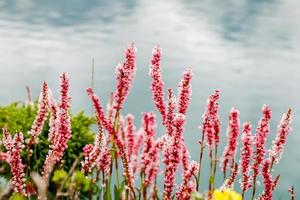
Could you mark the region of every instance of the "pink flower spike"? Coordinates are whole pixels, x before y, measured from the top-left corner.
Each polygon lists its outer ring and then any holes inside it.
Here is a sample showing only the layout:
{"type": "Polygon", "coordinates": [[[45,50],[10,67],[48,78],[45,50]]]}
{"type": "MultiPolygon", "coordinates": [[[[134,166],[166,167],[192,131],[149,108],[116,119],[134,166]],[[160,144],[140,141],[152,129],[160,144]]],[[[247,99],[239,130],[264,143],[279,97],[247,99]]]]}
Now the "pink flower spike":
{"type": "Polygon", "coordinates": [[[38,142],[38,136],[41,134],[43,126],[48,114],[49,103],[48,88],[48,87],[45,81],[43,84],[43,86],[42,91],[39,98],[38,104],[38,108],[37,115],[31,127],[31,130],[27,133],[32,136],[31,137],[28,141],[28,145],[30,146],[33,144],[39,143],[38,142]]]}
{"type": "Polygon", "coordinates": [[[124,63],[117,66],[116,71],[116,78],[118,82],[116,91],[115,95],[114,108],[118,111],[121,109],[124,102],[131,88],[136,69],[136,49],[133,43],[129,45],[125,51],[125,57],[126,59],[124,63]]]}
{"type": "Polygon", "coordinates": [[[125,137],[125,142],[126,146],[127,154],[129,158],[129,161],[131,161],[131,158],[133,154],[133,151],[135,140],[134,136],[135,130],[136,129],[134,125],[134,119],[133,115],[129,114],[126,116],[126,120],[125,137]]]}
{"type": "Polygon", "coordinates": [[[148,112],[150,113],[145,113],[143,117],[143,127],[145,136],[144,137],[144,144],[142,157],[141,168],[141,172],[144,173],[146,168],[149,163],[151,163],[151,159],[149,155],[149,153],[151,149],[154,145],[155,127],[156,129],[155,114],[152,112],[148,112]]]}
{"type": "Polygon", "coordinates": [[[233,108],[232,107],[229,117],[229,124],[227,130],[227,143],[225,148],[223,154],[221,165],[221,169],[224,174],[226,174],[227,167],[230,161],[231,161],[231,168],[234,166],[237,148],[238,143],[239,129],[239,117],[238,119],[239,112],[237,109],[233,108]]]}
{"type": "Polygon", "coordinates": [[[147,186],[152,184],[155,180],[158,172],[159,170],[159,142],[161,141],[156,141],[154,145],[151,148],[148,155],[151,161],[147,167],[146,165],[145,176],[146,174],[145,183],[147,186]]]}
{"type": "Polygon", "coordinates": [[[262,195],[260,195],[259,199],[262,200],[272,200],[273,192],[273,185],[272,176],[269,170],[271,165],[271,163],[270,159],[267,159],[263,161],[262,166],[262,174],[263,178],[264,188],[262,195]]]}
{"type": "Polygon", "coordinates": [[[92,151],[94,147],[92,144],[88,144],[84,146],[82,150],[83,150],[83,154],[86,159],[92,151]]]}
{"type": "Polygon", "coordinates": [[[178,85],[178,112],[182,114],[186,114],[187,109],[191,99],[192,91],[191,86],[192,72],[191,68],[188,68],[183,74],[183,78],[178,85]]]}
{"type": "Polygon", "coordinates": [[[92,88],[87,88],[86,90],[92,101],[95,111],[96,111],[96,115],[98,123],[104,127],[108,132],[109,134],[114,135],[116,134],[112,124],[111,121],[106,118],[104,113],[103,108],[101,105],[100,101],[96,94],[94,92],[92,88]]]}
{"type": "Polygon", "coordinates": [[[198,171],[199,166],[197,162],[192,161],[189,165],[187,170],[185,172],[183,176],[183,179],[181,185],[179,189],[176,193],[176,198],[179,200],[189,200],[191,195],[191,193],[194,188],[194,182],[192,181],[191,180],[194,175],[195,177],[198,171]]]}
{"type": "Polygon", "coordinates": [[[292,119],[291,112],[292,112],[290,108],[287,113],[283,115],[279,125],[278,128],[277,135],[273,143],[272,149],[269,152],[270,157],[271,159],[271,167],[274,163],[278,163],[282,155],[287,138],[288,135],[291,130],[290,126],[292,119]]]}
{"type": "Polygon", "coordinates": [[[255,143],[254,159],[254,163],[252,167],[253,169],[253,179],[255,182],[257,175],[258,177],[260,167],[264,159],[264,158],[266,151],[266,141],[270,131],[270,127],[269,123],[271,118],[271,114],[272,114],[271,110],[268,106],[264,105],[262,111],[262,117],[258,123],[257,134],[256,132],[255,138],[254,145],[255,143]]]}
{"type": "Polygon", "coordinates": [[[98,163],[98,167],[100,171],[106,172],[108,171],[111,164],[111,155],[108,148],[105,146],[104,146],[101,151],[101,153],[100,158],[98,163]]]}
{"type": "Polygon", "coordinates": [[[241,149],[241,157],[239,165],[240,170],[242,175],[241,184],[242,185],[240,185],[243,192],[247,191],[251,186],[250,173],[251,167],[252,149],[252,145],[253,139],[251,131],[251,125],[248,123],[244,123],[243,126],[242,142],[243,146],[241,149]]]}
{"type": "Polygon", "coordinates": [[[51,145],[55,144],[56,143],[58,128],[58,115],[59,109],[55,100],[52,94],[52,92],[49,88],[49,108],[51,115],[50,114],[49,125],[49,130],[48,139],[51,145]]]}
{"type": "Polygon", "coordinates": [[[12,175],[12,183],[14,191],[21,194],[25,195],[25,189],[24,177],[25,179],[24,167],[21,156],[22,150],[24,147],[24,141],[23,134],[21,133],[16,133],[11,141],[11,144],[10,149],[7,149],[7,153],[8,157],[7,158],[7,162],[9,163],[12,175]]]}
{"type": "Polygon", "coordinates": [[[153,50],[153,56],[151,62],[150,71],[149,73],[152,80],[151,86],[150,88],[152,92],[152,94],[153,100],[156,106],[162,117],[164,123],[166,119],[166,110],[164,100],[164,83],[162,79],[160,63],[161,57],[161,48],[157,46],[153,50]]]}
{"type": "Polygon", "coordinates": [[[171,89],[169,89],[168,92],[168,104],[165,123],[164,123],[167,129],[167,134],[172,137],[173,133],[173,124],[174,118],[175,116],[174,111],[176,107],[176,99],[173,94],[173,90],[171,89]]]}
{"type": "Polygon", "coordinates": [[[204,114],[202,117],[202,123],[201,127],[202,131],[205,136],[206,140],[206,144],[211,150],[212,148],[214,143],[219,146],[220,140],[220,135],[219,137],[220,131],[220,122],[218,114],[219,106],[218,99],[219,101],[220,91],[216,90],[213,94],[208,97],[206,109],[204,114]]]}
{"type": "Polygon", "coordinates": [[[71,134],[71,125],[69,111],[70,107],[69,84],[69,79],[66,73],[63,73],[60,77],[60,84],[61,88],[60,93],[60,99],[57,123],[57,136],[55,140],[55,145],[54,143],[52,148],[50,148],[46,157],[43,168],[42,173],[44,180],[48,180],[50,174],[55,164],[61,160],[65,150],[67,149],[67,144],[72,135],[71,134]]]}
{"type": "Polygon", "coordinates": [[[173,125],[174,127],[174,135],[170,138],[171,140],[170,144],[169,144],[164,153],[164,162],[166,166],[165,169],[164,190],[164,198],[167,200],[171,200],[172,194],[173,189],[175,184],[175,175],[178,168],[178,166],[181,160],[182,148],[182,143],[183,139],[182,136],[183,130],[183,126],[185,121],[185,117],[183,114],[177,113],[174,119],[173,125]]]}

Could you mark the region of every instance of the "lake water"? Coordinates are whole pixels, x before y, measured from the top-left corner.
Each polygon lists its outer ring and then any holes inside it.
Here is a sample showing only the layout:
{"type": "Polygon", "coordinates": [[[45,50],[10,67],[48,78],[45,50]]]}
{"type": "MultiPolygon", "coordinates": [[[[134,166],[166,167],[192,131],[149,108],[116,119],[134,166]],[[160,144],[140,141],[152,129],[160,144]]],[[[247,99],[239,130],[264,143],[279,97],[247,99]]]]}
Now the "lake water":
{"type": "MultiPolygon", "coordinates": [[[[281,116],[290,106],[293,110],[293,129],[280,164],[276,166],[274,174],[281,174],[281,181],[276,193],[276,199],[287,199],[287,186],[294,184],[299,191],[300,173],[299,137],[300,125],[300,9],[300,2],[295,0],[265,0],[261,1],[251,0],[239,0],[219,1],[215,0],[133,1],[101,1],[67,0],[63,1],[11,0],[1,0],[0,5],[0,67],[1,71],[0,86],[0,103],[5,104],[17,100],[26,100],[25,86],[29,85],[35,98],[38,96],[42,82],[47,81],[57,96],[59,74],[64,71],[69,73],[71,78],[72,108],[74,112],[84,109],[91,114],[91,105],[84,89],[91,85],[91,75],[92,57],[95,61],[95,90],[103,101],[107,101],[108,94],[115,89],[114,71],[117,64],[123,60],[123,49],[133,40],[138,48],[138,69],[133,89],[126,103],[124,113],[135,113],[137,124],[140,124],[141,112],[155,109],[151,99],[151,94],[149,90],[150,81],[148,74],[152,48],[159,43],[163,50],[163,75],[167,87],[175,88],[181,77],[182,71],[188,66],[194,70],[193,86],[193,98],[188,112],[185,136],[192,158],[198,160],[198,146],[197,141],[200,137],[199,126],[207,97],[215,89],[222,90],[221,99],[222,138],[224,142],[229,111],[233,105],[239,109],[241,122],[249,121],[255,126],[260,117],[260,111],[263,104],[269,104],[273,111],[271,134],[268,141],[269,145],[276,134],[276,128],[281,116]]],[[[163,133],[163,129],[158,127],[159,136],[163,133]]],[[[203,179],[207,180],[207,173],[203,179]]],[[[208,168],[207,162],[204,168],[208,168]]]]}

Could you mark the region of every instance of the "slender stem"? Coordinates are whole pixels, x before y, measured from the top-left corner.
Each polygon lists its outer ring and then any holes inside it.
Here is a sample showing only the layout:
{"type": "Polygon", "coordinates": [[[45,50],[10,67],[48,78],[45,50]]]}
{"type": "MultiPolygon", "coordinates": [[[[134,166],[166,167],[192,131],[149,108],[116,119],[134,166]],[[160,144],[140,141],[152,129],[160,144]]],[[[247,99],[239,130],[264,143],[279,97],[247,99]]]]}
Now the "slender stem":
{"type": "Polygon", "coordinates": [[[252,183],[253,187],[253,188],[251,200],[254,200],[256,191],[256,176],[254,176],[253,179],[253,185],[252,183]]]}
{"type": "Polygon", "coordinates": [[[208,196],[209,200],[212,198],[212,183],[214,182],[213,177],[213,159],[212,154],[212,150],[211,148],[209,152],[210,164],[210,170],[209,185],[208,196]]]}
{"type": "Polygon", "coordinates": [[[242,200],[244,199],[245,191],[243,189],[242,194],[242,200]]]}
{"type": "Polygon", "coordinates": [[[212,187],[214,191],[215,188],[215,184],[216,172],[218,157],[217,158],[218,150],[218,146],[219,145],[215,144],[214,159],[213,174],[213,180],[214,178],[213,187],[212,187]]]}
{"type": "Polygon", "coordinates": [[[201,176],[202,163],[204,148],[205,147],[204,144],[204,132],[202,132],[202,135],[200,147],[200,151],[199,166],[197,178],[196,190],[199,191],[200,182],[201,176]]]}

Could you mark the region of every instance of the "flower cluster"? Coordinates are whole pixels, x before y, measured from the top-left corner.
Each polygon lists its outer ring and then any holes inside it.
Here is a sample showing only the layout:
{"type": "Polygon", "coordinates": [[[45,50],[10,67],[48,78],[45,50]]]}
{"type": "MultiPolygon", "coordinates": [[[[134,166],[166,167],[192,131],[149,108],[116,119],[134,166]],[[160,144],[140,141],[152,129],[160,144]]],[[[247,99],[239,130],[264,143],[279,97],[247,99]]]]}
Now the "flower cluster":
{"type": "Polygon", "coordinates": [[[273,146],[271,150],[269,152],[271,160],[271,166],[274,162],[278,163],[280,159],[283,152],[285,143],[286,143],[287,137],[289,133],[291,130],[290,125],[292,120],[291,113],[291,109],[289,109],[287,113],[283,115],[279,125],[277,135],[274,141],[273,142],[273,146]]]}
{"type": "Polygon", "coordinates": [[[206,139],[206,143],[209,148],[212,149],[213,142],[214,143],[218,145],[220,142],[219,134],[220,132],[220,122],[218,114],[219,104],[218,102],[220,94],[219,96],[220,91],[216,90],[213,94],[208,97],[206,109],[204,114],[202,117],[202,124],[200,128],[202,129],[203,135],[206,139]]]}
{"type": "Polygon", "coordinates": [[[178,85],[178,112],[184,114],[186,114],[187,109],[191,99],[192,89],[191,91],[191,86],[192,72],[191,68],[189,68],[184,72],[183,77],[183,78],[178,85]]]}
{"type": "Polygon", "coordinates": [[[243,125],[242,142],[243,146],[241,149],[241,156],[240,163],[239,167],[242,175],[241,184],[241,188],[243,192],[247,191],[251,186],[250,173],[251,167],[252,149],[252,145],[253,139],[251,131],[251,125],[248,123],[244,123],[243,125]]]}
{"type": "Polygon", "coordinates": [[[237,109],[233,108],[232,107],[231,113],[230,111],[228,130],[227,128],[227,144],[224,150],[222,159],[222,163],[221,169],[224,174],[226,173],[227,166],[231,160],[231,168],[234,166],[236,153],[238,143],[239,129],[239,121],[238,116],[239,112],[237,109]]]}
{"type": "Polygon", "coordinates": [[[161,48],[159,47],[155,47],[153,50],[153,57],[151,61],[150,71],[149,73],[152,80],[151,84],[151,88],[150,88],[152,92],[153,100],[156,106],[162,117],[164,122],[165,122],[166,118],[166,110],[164,100],[164,83],[162,79],[161,72],[160,64],[161,56],[161,48]]]}
{"type": "Polygon", "coordinates": [[[38,136],[41,134],[44,123],[46,121],[48,113],[49,104],[48,89],[48,85],[44,81],[42,91],[39,98],[38,105],[38,110],[37,115],[32,125],[31,130],[27,133],[32,136],[31,137],[28,141],[28,146],[32,146],[30,145],[35,144],[38,142],[38,136]]]}
{"type": "Polygon", "coordinates": [[[7,153],[6,151],[7,156],[6,160],[10,166],[11,171],[12,175],[12,183],[14,191],[25,195],[25,184],[24,180],[25,176],[24,171],[24,166],[22,162],[21,153],[24,145],[24,141],[23,134],[21,133],[17,133],[12,137],[10,133],[8,132],[7,128],[3,128],[3,143],[7,150],[7,153]]]}
{"type": "Polygon", "coordinates": [[[50,174],[54,165],[61,160],[62,157],[64,152],[67,148],[67,143],[68,141],[71,137],[71,125],[69,111],[70,106],[69,85],[69,79],[66,73],[63,73],[60,78],[61,85],[60,98],[60,102],[58,107],[57,128],[57,132],[55,138],[55,143],[51,144],[51,146],[46,157],[43,168],[42,173],[44,180],[48,180],[50,174]]]}
{"type": "Polygon", "coordinates": [[[115,94],[115,102],[114,107],[116,110],[120,110],[132,85],[132,82],[135,74],[136,68],[135,60],[136,58],[136,49],[133,43],[125,50],[125,55],[126,59],[124,63],[123,64],[119,64],[116,69],[116,79],[118,80],[116,93],[115,94]]]}

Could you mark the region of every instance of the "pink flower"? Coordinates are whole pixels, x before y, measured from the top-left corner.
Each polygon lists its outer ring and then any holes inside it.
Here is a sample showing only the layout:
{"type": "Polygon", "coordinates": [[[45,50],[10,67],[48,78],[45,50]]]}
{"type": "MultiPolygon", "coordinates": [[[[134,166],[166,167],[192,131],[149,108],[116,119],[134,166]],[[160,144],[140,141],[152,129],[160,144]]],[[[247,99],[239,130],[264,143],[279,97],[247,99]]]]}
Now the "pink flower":
{"type": "Polygon", "coordinates": [[[100,160],[99,158],[98,166],[100,170],[101,171],[105,172],[108,171],[109,168],[111,164],[111,155],[107,147],[105,146],[104,146],[101,151],[100,160]]]}
{"type": "Polygon", "coordinates": [[[88,156],[85,156],[85,160],[82,163],[82,171],[85,172],[91,172],[94,167],[96,166],[100,159],[101,152],[102,146],[102,132],[101,134],[100,131],[95,140],[95,145],[94,143],[93,147],[91,151],[90,146],[85,146],[84,150],[84,154],[88,156]],[[87,152],[90,151],[89,153],[87,152]]]}
{"type": "Polygon", "coordinates": [[[11,136],[6,129],[5,131],[6,136],[3,138],[5,146],[7,149],[7,161],[10,166],[11,171],[12,175],[12,183],[14,191],[23,194],[25,194],[25,189],[24,191],[25,186],[24,179],[25,178],[24,167],[21,156],[22,150],[24,146],[24,141],[23,134],[21,133],[16,133],[13,138],[11,136]],[[6,137],[9,136],[7,135],[8,133],[11,137],[6,137]]]}
{"type": "Polygon", "coordinates": [[[183,176],[183,179],[181,185],[179,189],[176,193],[176,198],[179,200],[188,200],[190,199],[191,193],[194,188],[194,182],[191,181],[192,178],[197,174],[199,166],[198,163],[197,163],[193,161],[193,162],[190,163],[187,170],[185,172],[183,176]]]}
{"type": "Polygon", "coordinates": [[[178,112],[184,114],[186,114],[187,109],[191,99],[191,97],[192,92],[191,88],[192,70],[189,68],[184,72],[183,77],[183,78],[178,85],[178,112]]]}
{"type": "Polygon", "coordinates": [[[262,164],[262,174],[263,178],[264,188],[263,192],[258,199],[261,200],[272,200],[273,192],[273,185],[272,176],[269,170],[271,165],[271,161],[269,159],[265,159],[262,164]]]}
{"type": "Polygon", "coordinates": [[[174,128],[174,134],[172,138],[171,136],[171,142],[167,148],[166,149],[164,155],[164,162],[166,166],[165,170],[164,189],[164,199],[169,200],[170,200],[172,196],[172,192],[175,184],[175,175],[178,168],[178,166],[181,160],[182,146],[182,142],[183,140],[182,135],[183,131],[183,127],[185,120],[185,115],[179,113],[175,116],[173,124],[174,128]]]}
{"type": "Polygon", "coordinates": [[[136,49],[133,43],[129,45],[125,51],[125,55],[126,59],[124,63],[117,66],[116,71],[116,78],[118,82],[117,85],[117,89],[115,95],[114,107],[117,111],[121,109],[123,104],[130,89],[131,88],[136,69],[135,58],[136,60],[136,49]]]}
{"type": "Polygon", "coordinates": [[[38,141],[38,136],[41,134],[43,126],[48,114],[49,103],[48,94],[48,87],[45,81],[43,84],[43,88],[39,98],[37,115],[31,127],[31,130],[27,133],[32,136],[30,138],[28,141],[28,144],[29,148],[32,144],[36,144],[38,141]]]}
{"type": "Polygon", "coordinates": [[[271,116],[272,113],[269,107],[265,105],[264,104],[262,111],[262,117],[258,123],[257,134],[256,132],[255,138],[254,145],[255,143],[254,159],[254,163],[252,167],[253,169],[253,180],[256,180],[257,175],[259,174],[259,170],[262,162],[263,162],[266,150],[266,140],[270,130],[269,123],[271,116]]]}
{"type": "Polygon", "coordinates": [[[214,143],[219,146],[220,140],[219,136],[220,130],[220,122],[218,114],[219,106],[218,99],[219,101],[219,90],[215,90],[214,94],[210,95],[207,101],[207,104],[205,112],[201,119],[203,119],[201,127],[202,131],[206,138],[206,145],[211,149],[212,149],[213,142],[214,143]]]}
{"type": "Polygon", "coordinates": [[[176,98],[174,97],[172,89],[169,89],[168,92],[168,101],[166,117],[165,125],[167,129],[167,134],[168,136],[172,136],[173,132],[173,124],[174,118],[175,116],[174,111],[176,107],[176,98]]]}
{"type": "Polygon", "coordinates": [[[229,161],[231,161],[231,167],[233,167],[235,162],[236,153],[237,149],[239,132],[239,121],[238,116],[239,112],[237,109],[233,108],[232,108],[230,113],[229,120],[229,124],[227,130],[227,144],[224,150],[223,155],[221,166],[221,169],[224,174],[225,174],[229,161]]]}
{"type": "Polygon", "coordinates": [[[56,103],[54,98],[53,97],[52,92],[49,88],[49,108],[51,115],[49,121],[49,130],[48,139],[51,145],[56,143],[58,128],[58,115],[59,109],[56,103]]]}
{"type": "Polygon", "coordinates": [[[141,168],[141,172],[144,173],[146,168],[149,163],[151,163],[151,159],[149,155],[150,150],[154,145],[155,127],[156,129],[155,114],[152,112],[148,112],[150,113],[145,113],[143,119],[143,127],[145,136],[144,137],[144,144],[142,158],[141,168]]]}
{"type": "Polygon", "coordinates": [[[269,152],[272,164],[271,164],[272,166],[273,162],[278,163],[280,159],[283,152],[285,143],[286,143],[287,137],[291,129],[290,126],[292,120],[291,113],[291,109],[289,109],[287,113],[283,115],[279,125],[278,128],[276,139],[273,141],[273,145],[271,150],[269,152]]]}
{"type": "Polygon", "coordinates": [[[232,189],[234,189],[234,185],[236,177],[238,173],[238,165],[235,163],[231,168],[231,172],[230,177],[226,180],[225,181],[225,188],[232,189]]]}
{"type": "Polygon", "coordinates": [[[57,143],[53,144],[53,147],[49,149],[48,154],[44,163],[42,174],[45,181],[46,180],[48,179],[53,166],[58,162],[60,161],[62,157],[64,152],[67,148],[67,143],[68,141],[71,137],[71,125],[69,112],[70,106],[70,97],[68,93],[69,91],[69,80],[68,76],[64,73],[60,76],[60,87],[61,85],[60,98],[59,109],[57,123],[57,131],[56,142],[57,143]]]}
{"type": "Polygon", "coordinates": [[[111,121],[106,118],[104,113],[103,108],[101,105],[100,101],[96,94],[94,92],[92,88],[87,88],[87,90],[86,90],[91,99],[93,103],[94,108],[95,108],[97,120],[99,124],[105,128],[108,132],[109,134],[114,135],[116,134],[111,121]]]}
{"type": "Polygon", "coordinates": [[[186,147],[183,141],[182,142],[182,160],[183,172],[184,174],[186,170],[187,172],[190,163],[189,160],[190,162],[190,157],[189,152],[186,147]]]}
{"type": "Polygon", "coordinates": [[[166,119],[166,110],[164,100],[164,83],[162,79],[160,64],[161,56],[161,48],[159,47],[155,47],[153,50],[153,57],[151,61],[150,71],[149,73],[152,80],[151,86],[150,88],[152,92],[152,94],[153,100],[156,106],[162,117],[164,123],[166,119]]]}
{"type": "Polygon", "coordinates": [[[129,162],[131,159],[131,157],[133,153],[133,151],[135,140],[134,134],[135,132],[134,119],[133,115],[129,114],[126,117],[126,122],[125,135],[125,142],[126,146],[127,154],[129,157],[129,162]]]}
{"type": "Polygon", "coordinates": [[[240,165],[239,167],[241,171],[242,176],[241,183],[241,188],[243,191],[247,191],[251,186],[250,173],[251,166],[250,166],[252,155],[252,146],[253,138],[251,132],[251,125],[248,123],[244,123],[243,125],[243,129],[242,142],[243,146],[241,149],[241,154],[240,165]]]}
{"type": "Polygon", "coordinates": [[[154,181],[157,175],[159,168],[159,141],[157,141],[151,148],[149,151],[148,155],[150,159],[150,161],[149,165],[146,166],[145,173],[146,177],[145,178],[145,184],[147,185],[151,185],[154,181]]]}
{"type": "Polygon", "coordinates": [[[91,153],[94,148],[95,147],[91,144],[88,144],[84,146],[82,150],[83,150],[83,153],[84,157],[88,157],[90,153],[91,153]]]}
{"type": "Polygon", "coordinates": [[[140,166],[139,163],[139,158],[140,150],[142,146],[143,143],[144,133],[142,129],[138,131],[136,137],[133,149],[133,153],[131,161],[131,163],[133,174],[134,176],[138,171],[140,166]]]}

